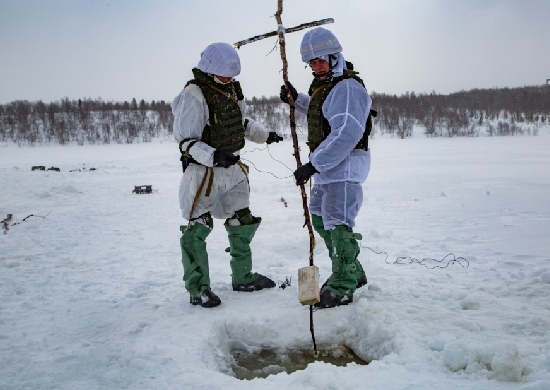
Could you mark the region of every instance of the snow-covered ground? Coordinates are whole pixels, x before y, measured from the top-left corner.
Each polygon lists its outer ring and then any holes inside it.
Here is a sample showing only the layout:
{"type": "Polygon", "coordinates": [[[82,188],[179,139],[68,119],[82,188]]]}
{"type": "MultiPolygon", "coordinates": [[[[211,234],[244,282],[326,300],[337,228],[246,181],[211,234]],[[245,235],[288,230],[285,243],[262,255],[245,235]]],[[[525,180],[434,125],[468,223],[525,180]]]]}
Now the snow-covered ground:
{"type": "MultiPolygon", "coordinates": [[[[8,232],[0,235],[0,389],[163,389],[324,389],[419,390],[490,389],[549,390],[550,382],[550,135],[547,127],[536,137],[427,139],[421,135],[408,140],[377,138],[371,142],[373,162],[370,176],[364,187],[365,199],[355,230],[363,234],[361,259],[370,283],[356,292],[353,305],[314,312],[317,344],[345,344],[371,364],[340,367],[317,361],[304,370],[245,381],[231,377],[231,349],[311,348],[308,307],[300,305],[297,298],[297,269],[308,265],[309,243],[299,191],[290,175],[295,164],[290,140],[270,146],[249,144],[243,157],[251,166],[251,210],[264,219],[252,244],[255,270],[279,281],[292,277],[292,287],[251,293],[234,293],[231,287],[227,236],[220,219],[206,242],[210,256],[212,289],[222,298],[222,305],[212,310],[191,306],[182,282],[179,241],[181,218],[177,201],[180,172],[178,145],[169,141],[130,145],[24,147],[0,147],[0,220],[13,213],[8,232]],[[133,186],[151,184],[155,193],[148,195],[132,194],[133,186]],[[31,171],[32,165],[56,166],[62,171],[31,171]]],[[[331,269],[324,245],[319,239],[314,258],[324,281],[331,269]]]]}

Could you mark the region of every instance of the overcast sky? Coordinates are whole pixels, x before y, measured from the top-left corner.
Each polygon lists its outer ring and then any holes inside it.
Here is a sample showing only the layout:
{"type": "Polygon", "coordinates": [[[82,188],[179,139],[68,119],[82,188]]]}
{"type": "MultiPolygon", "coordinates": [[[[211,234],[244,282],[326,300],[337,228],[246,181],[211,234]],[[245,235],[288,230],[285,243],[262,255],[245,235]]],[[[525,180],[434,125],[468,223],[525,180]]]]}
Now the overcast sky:
{"type": "MultiPolygon", "coordinates": [[[[233,43],[278,28],[274,16],[278,0],[0,0],[0,104],[20,100],[52,102],[65,97],[72,99],[87,98],[120,101],[135,99],[171,101],[192,76],[191,70],[198,62],[201,51],[209,44],[215,42],[233,43]]],[[[550,76],[550,0],[545,0],[284,0],[283,25],[287,28],[314,20],[333,18],[335,22],[327,26],[340,40],[345,58],[353,62],[370,91],[400,95],[408,91],[447,93],[476,88],[509,87],[544,84],[550,76]]],[[[240,48],[242,71],[238,78],[247,97],[277,95],[282,81],[282,65],[276,38],[269,38],[240,48]]],[[[311,79],[310,70],[305,68],[299,57],[299,46],[305,30],[287,35],[289,78],[298,89],[305,92],[311,79]]]]}

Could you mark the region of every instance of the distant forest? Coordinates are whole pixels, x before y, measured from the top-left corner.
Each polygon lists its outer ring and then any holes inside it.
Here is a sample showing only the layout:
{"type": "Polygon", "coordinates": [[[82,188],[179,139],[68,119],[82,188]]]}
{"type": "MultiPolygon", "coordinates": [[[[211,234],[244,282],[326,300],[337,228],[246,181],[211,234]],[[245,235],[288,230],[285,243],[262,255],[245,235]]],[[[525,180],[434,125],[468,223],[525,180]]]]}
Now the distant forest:
{"type": "MultiPolygon", "coordinates": [[[[537,135],[540,127],[550,124],[550,86],[529,86],[520,88],[476,89],[447,95],[406,93],[400,96],[372,93],[373,107],[379,113],[374,122],[373,137],[377,134],[405,138],[412,136],[414,127],[421,127],[427,137],[492,136],[537,135]]],[[[157,138],[171,139],[173,119],[170,104],[163,101],[153,102],[138,101],[134,98],[129,102],[109,102],[87,99],[70,100],[66,98],[49,103],[42,102],[16,101],[0,106],[0,142],[21,145],[74,144],[97,144],[149,142],[157,138]]],[[[263,123],[266,127],[283,135],[288,134],[288,105],[281,103],[278,96],[248,99],[247,103],[249,107],[248,116],[263,123]]],[[[303,118],[299,123],[300,132],[306,132],[303,118]]]]}

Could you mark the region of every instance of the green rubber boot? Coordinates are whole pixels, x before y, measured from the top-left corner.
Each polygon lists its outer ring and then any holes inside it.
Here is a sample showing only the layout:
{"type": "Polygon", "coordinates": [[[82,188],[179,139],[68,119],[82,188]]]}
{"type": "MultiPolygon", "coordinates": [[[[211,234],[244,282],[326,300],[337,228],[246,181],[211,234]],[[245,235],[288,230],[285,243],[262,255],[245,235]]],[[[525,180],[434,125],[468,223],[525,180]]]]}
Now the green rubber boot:
{"type": "Polygon", "coordinates": [[[228,232],[229,244],[230,244],[229,251],[231,258],[230,264],[232,272],[232,282],[233,286],[237,285],[246,284],[252,282],[260,276],[252,271],[252,255],[250,247],[250,244],[259,226],[259,222],[254,224],[234,226],[225,225],[226,231],[228,232]]]}
{"type": "Polygon", "coordinates": [[[356,263],[358,263],[357,257],[359,252],[359,246],[356,239],[361,239],[361,235],[353,232],[350,227],[343,225],[339,225],[330,231],[331,238],[333,246],[332,255],[332,274],[324,288],[339,296],[352,296],[357,288],[357,270],[356,263]]]}
{"type": "Polygon", "coordinates": [[[325,230],[323,222],[322,217],[311,213],[311,219],[314,230],[317,232],[324,241],[326,246],[328,250],[329,257],[332,258],[332,252],[333,248],[332,245],[332,241],[330,231],[325,230]]]}
{"type": "MultiPolygon", "coordinates": [[[[311,213],[311,219],[313,227],[320,236],[323,239],[328,250],[329,257],[332,259],[333,255],[333,247],[331,235],[331,232],[324,229],[322,217],[311,213]]],[[[367,284],[367,280],[365,272],[361,264],[358,259],[358,257],[360,250],[359,246],[355,240],[356,249],[356,253],[354,261],[355,265],[355,274],[357,281],[356,288],[359,288],[367,284]]],[[[336,275],[333,273],[322,286],[323,287],[327,285],[336,275]]]]}
{"type": "Polygon", "coordinates": [[[259,222],[254,224],[233,226],[225,225],[228,235],[230,245],[229,252],[231,257],[230,265],[232,270],[232,286],[234,291],[257,291],[262,289],[275,287],[275,282],[268,278],[252,271],[252,256],[250,244],[259,226],[259,222]]]}
{"type": "Polygon", "coordinates": [[[196,223],[189,228],[185,232],[186,226],[179,226],[183,234],[180,239],[180,243],[182,254],[182,262],[184,270],[183,280],[186,288],[192,297],[200,296],[206,290],[210,289],[208,258],[205,239],[210,234],[211,230],[206,226],[200,223],[196,223]]]}

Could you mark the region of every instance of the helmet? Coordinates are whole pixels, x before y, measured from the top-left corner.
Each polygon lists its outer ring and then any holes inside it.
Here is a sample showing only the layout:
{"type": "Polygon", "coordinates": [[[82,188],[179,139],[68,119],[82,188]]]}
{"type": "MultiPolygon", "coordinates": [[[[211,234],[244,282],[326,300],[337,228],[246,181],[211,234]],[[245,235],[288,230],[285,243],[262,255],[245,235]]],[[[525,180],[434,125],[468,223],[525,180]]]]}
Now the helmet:
{"type": "Polygon", "coordinates": [[[302,62],[308,63],[314,59],[324,55],[340,53],[343,49],[338,40],[332,32],[322,27],[318,27],[307,32],[303,37],[300,50],[301,50],[302,62]]]}
{"type": "Polygon", "coordinates": [[[201,54],[201,58],[197,66],[198,69],[206,73],[224,77],[234,77],[240,74],[241,68],[240,59],[236,50],[229,43],[212,43],[201,54]]]}

